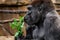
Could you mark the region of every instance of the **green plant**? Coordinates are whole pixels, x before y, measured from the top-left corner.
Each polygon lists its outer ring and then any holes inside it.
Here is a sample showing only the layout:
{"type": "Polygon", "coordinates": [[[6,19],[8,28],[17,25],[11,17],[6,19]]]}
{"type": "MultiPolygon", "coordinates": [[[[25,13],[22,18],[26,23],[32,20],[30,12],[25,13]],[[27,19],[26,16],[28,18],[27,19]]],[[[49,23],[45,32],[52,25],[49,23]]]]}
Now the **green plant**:
{"type": "Polygon", "coordinates": [[[19,36],[18,35],[22,36],[23,34],[22,30],[24,23],[24,19],[23,21],[24,17],[20,17],[18,22],[15,18],[14,20],[11,24],[10,22],[10,25],[12,29],[17,29],[17,33],[16,31],[15,36],[19,36]]]}

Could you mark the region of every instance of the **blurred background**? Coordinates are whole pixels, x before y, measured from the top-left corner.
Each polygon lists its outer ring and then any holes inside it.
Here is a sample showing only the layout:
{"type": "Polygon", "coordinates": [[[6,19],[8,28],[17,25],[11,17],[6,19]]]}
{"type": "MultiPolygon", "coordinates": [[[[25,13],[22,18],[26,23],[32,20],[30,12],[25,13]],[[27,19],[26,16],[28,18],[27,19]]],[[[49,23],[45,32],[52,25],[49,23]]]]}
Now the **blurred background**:
{"type": "MultiPolygon", "coordinates": [[[[32,0],[0,0],[0,40],[3,40],[4,39],[5,40],[6,39],[7,40],[6,38],[9,38],[8,36],[11,36],[12,40],[15,38],[13,37],[17,30],[16,29],[13,29],[11,28],[9,23],[13,22],[14,18],[16,18],[18,22],[20,16],[25,16],[26,12],[28,11],[27,7],[32,2],[32,0]],[[4,37],[3,36],[4,36],[4,37]],[[3,37],[3,38],[2,37],[3,37]],[[5,39],[4,38],[5,38],[5,39]]],[[[55,8],[59,15],[60,15],[60,0],[51,0],[55,6],[55,8]]],[[[26,31],[25,32],[26,24],[24,24],[24,26],[22,30],[23,30],[24,33],[23,33],[24,36],[26,36],[26,31]]],[[[11,40],[11,39],[10,40],[11,40]]]]}

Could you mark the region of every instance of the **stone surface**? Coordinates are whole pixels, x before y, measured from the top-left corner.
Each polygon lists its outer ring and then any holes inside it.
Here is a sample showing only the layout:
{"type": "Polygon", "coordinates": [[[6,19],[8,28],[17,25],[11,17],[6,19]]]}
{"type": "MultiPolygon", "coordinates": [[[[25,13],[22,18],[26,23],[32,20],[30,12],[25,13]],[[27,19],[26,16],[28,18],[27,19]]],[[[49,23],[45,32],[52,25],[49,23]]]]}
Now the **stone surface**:
{"type": "Polygon", "coordinates": [[[0,36],[0,40],[14,40],[14,36],[0,36]]]}

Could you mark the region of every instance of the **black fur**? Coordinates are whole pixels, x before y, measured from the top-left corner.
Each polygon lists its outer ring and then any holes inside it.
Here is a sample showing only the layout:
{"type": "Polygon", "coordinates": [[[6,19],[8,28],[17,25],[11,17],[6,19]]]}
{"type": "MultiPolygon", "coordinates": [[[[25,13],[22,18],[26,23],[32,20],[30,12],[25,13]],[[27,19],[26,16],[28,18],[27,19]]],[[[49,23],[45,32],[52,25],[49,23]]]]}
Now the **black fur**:
{"type": "Polygon", "coordinates": [[[51,12],[46,15],[46,19],[44,21],[45,35],[45,40],[60,40],[60,20],[59,15],[55,12],[57,11],[53,10],[51,12]]]}
{"type": "Polygon", "coordinates": [[[28,25],[35,25],[34,27],[36,28],[32,28],[32,26],[28,27],[28,32],[29,30],[33,29],[32,31],[30,31],[30,33],[27,34],[31,35],[34,40],[60,40],[60,29],[59,28],[60,28],[60,25],[59,25],[60,24],[60,19],[59,16],[53,6],[50,2],[45,2],[44,1],[39,3],[37,2],[39,4],[33,5],[30,7],[29,11],[27,12],[27,14],[24,19],[25,21],[28,25]],[[31,29],[29,29],[30,27],[31,29]],[[51,5],[52,5],[52,6],[51,5]],[[32,34],[31,34],[32,33],[32,34]]]}

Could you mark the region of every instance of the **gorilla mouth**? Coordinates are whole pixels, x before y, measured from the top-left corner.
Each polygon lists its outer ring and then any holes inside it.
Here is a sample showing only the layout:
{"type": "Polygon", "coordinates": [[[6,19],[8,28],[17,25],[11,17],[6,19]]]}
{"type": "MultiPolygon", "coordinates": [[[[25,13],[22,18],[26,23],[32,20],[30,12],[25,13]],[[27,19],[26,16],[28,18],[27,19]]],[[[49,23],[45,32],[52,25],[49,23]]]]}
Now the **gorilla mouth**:
{"type": "Polygon", "coordinates": [[[24,17],[24,21],[29,25],[33,25],[34,23],[33,19],[32,21],[33,17],[32,19],[31,15],[27,15],[24,17]]]}

